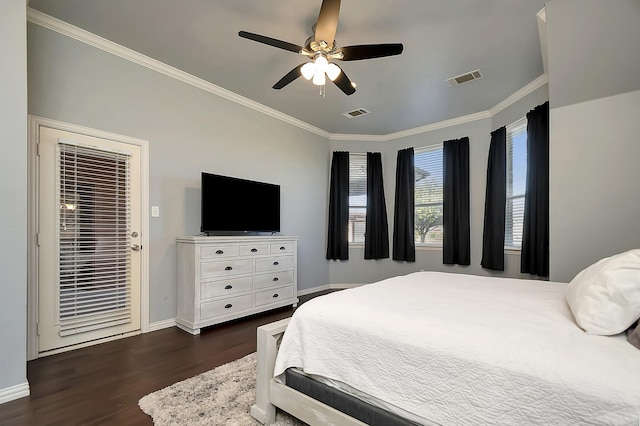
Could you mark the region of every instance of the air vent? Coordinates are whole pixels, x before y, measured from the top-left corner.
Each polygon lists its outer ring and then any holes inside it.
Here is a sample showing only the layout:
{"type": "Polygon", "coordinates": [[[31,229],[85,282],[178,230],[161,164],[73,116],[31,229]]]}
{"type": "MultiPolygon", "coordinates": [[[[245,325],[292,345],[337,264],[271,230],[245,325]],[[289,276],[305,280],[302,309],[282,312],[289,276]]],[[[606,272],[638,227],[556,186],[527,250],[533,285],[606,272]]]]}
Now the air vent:
{"type": "Polygon", "coordinates": [[[478,69],[473,71],[453,77],[446,80],[450,86],[455,86],[472,81],[482,78],[483,76],[480,70],[478,69]]]}
{"type": "Polygon", "coordinates": [[[353,118],[362,116],[370,113],[371,112],[363,108],[359,108],[342,114],[348,118],[353,118]]]}

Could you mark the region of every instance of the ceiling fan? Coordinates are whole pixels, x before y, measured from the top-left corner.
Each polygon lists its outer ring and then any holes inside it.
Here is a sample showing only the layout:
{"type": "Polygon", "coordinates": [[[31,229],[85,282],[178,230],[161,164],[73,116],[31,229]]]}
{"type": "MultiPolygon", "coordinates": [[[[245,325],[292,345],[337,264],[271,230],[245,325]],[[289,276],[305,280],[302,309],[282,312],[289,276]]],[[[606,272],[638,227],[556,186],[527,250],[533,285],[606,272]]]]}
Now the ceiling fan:
{"type": "Polygon", "coordinates": [[[302,75],[306,80],[312,80],[313,84],[323,86],[326,82],[327,77],[348,96],[355,92],[355,86],[340,67],[333,60],[352,61],[398,55],[402,53],[403,47],[402,43],[384,44],[360,45],[337,47],[335,41],[340,5],[340,0],[323,0],[317,22],[314,28],[314,35],[307,39],[304,47],[269,37],[244,31],[239,31],[238,36],[285,50],[297,53],[307,57],[310,61],[295,67],[274,85],[273,89],[281,89],[302,75]]]}

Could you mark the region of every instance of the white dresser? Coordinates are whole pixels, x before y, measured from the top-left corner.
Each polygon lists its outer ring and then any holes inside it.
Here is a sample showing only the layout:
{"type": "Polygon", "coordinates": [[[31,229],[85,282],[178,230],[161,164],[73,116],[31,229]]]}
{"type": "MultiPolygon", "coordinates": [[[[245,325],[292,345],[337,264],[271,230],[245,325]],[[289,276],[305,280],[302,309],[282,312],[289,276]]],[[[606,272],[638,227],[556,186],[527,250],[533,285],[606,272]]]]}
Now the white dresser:
{"type": "Polygon", "coordinates": [[[193,334],[199,334],[201,328],[287,305],[297,306],[297,237],[285,236],[198,236],[177,238],[178,261],[177,314],[176,320],[178,327],[193,334]]]}

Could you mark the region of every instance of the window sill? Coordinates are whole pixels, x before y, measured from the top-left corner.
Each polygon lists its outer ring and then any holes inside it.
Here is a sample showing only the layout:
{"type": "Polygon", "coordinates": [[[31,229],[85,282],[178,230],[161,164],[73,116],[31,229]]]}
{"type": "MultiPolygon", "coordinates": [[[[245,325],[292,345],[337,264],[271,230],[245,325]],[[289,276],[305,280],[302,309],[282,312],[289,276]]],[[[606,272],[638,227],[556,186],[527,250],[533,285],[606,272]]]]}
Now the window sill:
{"type": "Polygon", "coordinates": [[[515,255],[520,256],[521,254],[521,250],[520,248],[510,247],[505,247],[504,249],[505,255],[515,255]]]}
{"type": "Polygon", "coordinates": [[[426,245],[416,245],[415,247],[416,251],[442,251],[442,246],[440,245],[428,245],[424,244],[426,245]]]}

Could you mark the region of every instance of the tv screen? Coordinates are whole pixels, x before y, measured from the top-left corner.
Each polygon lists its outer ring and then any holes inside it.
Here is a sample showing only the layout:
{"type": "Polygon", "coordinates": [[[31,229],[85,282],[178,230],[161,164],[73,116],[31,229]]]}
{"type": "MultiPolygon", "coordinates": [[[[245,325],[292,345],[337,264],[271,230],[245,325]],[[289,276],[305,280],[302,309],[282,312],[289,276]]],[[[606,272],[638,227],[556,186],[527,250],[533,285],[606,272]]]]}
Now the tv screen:
{"type": "Polygon", "coordinates": [[[280,185],[271,184],[213,174],[202,172],[201,191],[202,196],[201,225],[201,231],[206,233],[265,232],[280,232],[280,185]]]}

